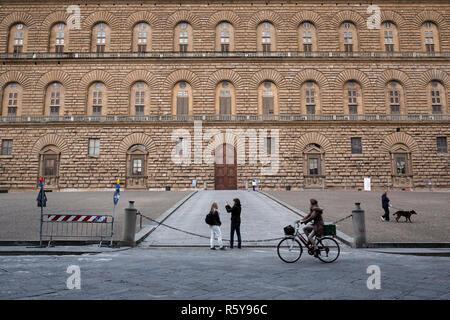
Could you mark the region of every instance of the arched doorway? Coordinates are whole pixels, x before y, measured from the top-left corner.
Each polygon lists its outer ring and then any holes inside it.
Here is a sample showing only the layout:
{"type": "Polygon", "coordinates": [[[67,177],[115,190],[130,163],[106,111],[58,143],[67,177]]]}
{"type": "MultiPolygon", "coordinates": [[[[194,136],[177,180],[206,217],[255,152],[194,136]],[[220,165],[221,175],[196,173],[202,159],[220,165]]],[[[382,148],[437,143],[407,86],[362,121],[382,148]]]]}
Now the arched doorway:
{"type": "Polygon", "coordinates": [[[140,144],[135,144],[130,147],[127,152],[127,163],[126,186],[127,189],[147,189],[147,182],[148,178],[147,173],[147,159],[148,153],[145,146],[140,144]]]}
{"type": "Polygon", "coordinates": [[[233,145],[229,144],[223,143],[216,148],[215,153],[215,190],[233,190],[237,189],[237,159],[236,150],[233,145]]]}
{"type": "Polygon", "coordinates": [[[39,154],[39,177],[43,177],[46,189],[58,189],[59,177],[59,165],[61,152],[57,146],[53,145],[48,145],[41,150],[39,154]]]}

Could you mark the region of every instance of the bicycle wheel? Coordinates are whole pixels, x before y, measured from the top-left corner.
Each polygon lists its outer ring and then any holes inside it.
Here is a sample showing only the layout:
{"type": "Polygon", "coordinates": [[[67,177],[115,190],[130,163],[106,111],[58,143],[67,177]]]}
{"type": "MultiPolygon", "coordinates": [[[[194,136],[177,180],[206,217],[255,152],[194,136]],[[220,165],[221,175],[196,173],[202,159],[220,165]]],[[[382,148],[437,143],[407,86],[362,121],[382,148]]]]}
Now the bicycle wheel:
{"type": "Polygon", "coordinates": [[[318,257],[321,261],[326,263],[330,263],[336,260],[339,256],[340,252],[340,248],[338,242],[332,238],[328,237],[318,239],[318,240],[317,246],[318,244],[319,253],[318,257]]]}
{"type": "Polygon", "coordinates": [[[299,241],[293,237],[286,237],[280,241],[277,247],[277,251],[279,258],[283,261],[287,263],[293,263],[295,262],[301,257],[303,249],[299,241]]]}

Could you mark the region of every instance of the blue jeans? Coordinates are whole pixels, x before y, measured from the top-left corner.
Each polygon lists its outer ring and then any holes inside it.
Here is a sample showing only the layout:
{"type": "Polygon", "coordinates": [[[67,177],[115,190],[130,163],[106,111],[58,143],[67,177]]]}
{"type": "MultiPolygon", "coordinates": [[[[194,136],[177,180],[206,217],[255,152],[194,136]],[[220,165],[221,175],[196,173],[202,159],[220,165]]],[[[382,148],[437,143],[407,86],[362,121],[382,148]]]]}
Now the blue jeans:
{"type": "Polygon", "coordinates": [[[238,239],[238,248],[241,248],[241,241],[240,226],[240,222],[231,222],[230,242],[230,248],[233,248],[234,237],[234,233],[236,232],[238,239]]]}

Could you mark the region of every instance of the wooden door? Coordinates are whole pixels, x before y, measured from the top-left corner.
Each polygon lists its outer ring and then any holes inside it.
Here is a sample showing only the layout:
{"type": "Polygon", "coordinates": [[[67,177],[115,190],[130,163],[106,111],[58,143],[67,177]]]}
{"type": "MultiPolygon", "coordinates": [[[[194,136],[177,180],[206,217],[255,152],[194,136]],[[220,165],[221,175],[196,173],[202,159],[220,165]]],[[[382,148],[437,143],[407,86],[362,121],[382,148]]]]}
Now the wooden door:
{"type": "Polygon", "coordinates": [[[215,190],[233,190],[237,189],[237,163],[236,150],[232,145],[228,144],[223,144],[217,148],[215,152],[215,190]]]}
{"type": "Polygon", "coordinates": [[[58,188],[58,155],[54,154],[44,154],[42,157],[42,176],[43,176],[46,188],[58,188]]]}

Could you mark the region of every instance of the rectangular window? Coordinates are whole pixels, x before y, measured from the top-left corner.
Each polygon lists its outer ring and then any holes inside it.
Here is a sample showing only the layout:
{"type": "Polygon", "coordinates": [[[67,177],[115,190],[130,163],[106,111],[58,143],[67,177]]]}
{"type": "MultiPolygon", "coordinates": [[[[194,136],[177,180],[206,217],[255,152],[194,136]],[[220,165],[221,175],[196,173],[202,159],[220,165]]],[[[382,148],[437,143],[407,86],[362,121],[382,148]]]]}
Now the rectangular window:
{"type": "Polygon", "coordinates": [[[17,115],[17,107],[8,107],[8,115],[9,117],[13,117],[17,115]]]}
{"type": "Polygon", "coordinates": [[[97,45],[97,53],[104,53],[105,51],[105,45],[97,45]]]}
{"type": "Polygon", "coordinates": [[[144,114],[144,106],[142,105],[136,105],[135,108],[135,115],[138,116],[143,116],[144,114]]]}
{"type": "Polygon", "coordinates": [[[59,116],[59,106],[50,106],[50,116],[59,116]]]}
{"type": "Polygon", "coordinates": [[[303,44],[303,48],[305,52],[312,52],[312,44],[303,44]]]}
{"type": "Polygon", "coordinates": [[[138,46],[138,53],[145,53],[146,51],[146,47],[148,46],[141,44],[139,45],[138,46]]]}
{"type": "Polygon", "coordinates": [[[271,137],[267,137],[265,143],[266,141],[265,146],[265,150],[267,155],[271,155],[272,153],[272,139],[271,137]]]}
{"type": "Polygon", "coordinates": [[[396,154],[394,155],[395,167],[395,171],[397,175],[406,175],[408,171],[407,166],[407,158],[406,154],[396,154]]]}
{"type": "Polygon", "coordinates": [[[188,46],[187,44],[181,44],[179,45],[180,47],[180,53],[184,53],[187,52],[188,46]]]}
{"type": "Polygon", "coordinates": [[[221,44],[221,52],[229,52],[229,44],[221,44]]]}
{"type": "Polygon", "coordinates": [[[180,136],[177,140],[176,149],[176,153],[178,156],[182,156],[183,154],[183,138],[181,137],[180,136]]]}
{"type": "Polygon", "coordinates": [[[448,153],[448,149],[447,138],[445,137],[437,137],[436,141],[437,143],[437,153],[448,153]]]}
{"type": "Polygon", "coordinates": [[[93,106],[93,110],[92,114],[95,116],[100,116],[102,114],[101,109],[102,111],[102,107],[100,106],[93,106]]]}
{"type": "Polygon", "coordinates": [[[12,155],[12,150],[13,140],[11,139],[4,139],[2,140],[1,149],[1,155],[12,155]]]}
{"type": "Polygon", "coordinates": [[[319,175],[321,174],[320,165],[320,156],[313,155],[315,156],[308,156],[308,174],[311,175],[319,175]]]}
{"type": "Polygon", "coordinates": [[[351,153],[354,154],[362,154],[362,141],[360,137],[352,137],[351,140],[351,153]]]}
{"type": "Polygon", "coordinates": [[[100,139],[94,138],[96,139],[89,139],[89,155],[92,156],[98,156],[100,152],[100,139]]]}

